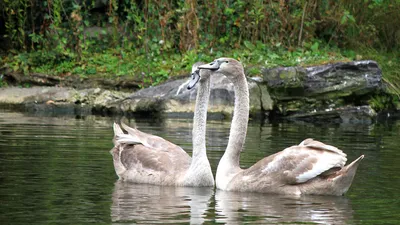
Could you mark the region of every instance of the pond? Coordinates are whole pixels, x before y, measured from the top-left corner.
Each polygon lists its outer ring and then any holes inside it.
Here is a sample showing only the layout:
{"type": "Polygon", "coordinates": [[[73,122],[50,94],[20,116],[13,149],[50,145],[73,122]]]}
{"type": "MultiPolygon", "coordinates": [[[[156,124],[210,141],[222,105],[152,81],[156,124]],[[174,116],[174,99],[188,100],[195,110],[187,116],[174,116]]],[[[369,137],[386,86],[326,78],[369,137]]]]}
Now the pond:
{"type": "MultiPolygon", "coordinates": [[[[236,224],[285,223],[289,224],[308,223],[339,224],[394,224],[400,222],[400,198],[398,197],[400,184],[400,121],[391,121],[369,125],[327,124],[315,124],[296,122],[264,123],[257,121],[250,121],[245,148],[241,158],[241,167],[248,167],[260,159],[311,137],[344,149],[350,162],[362,154],[366,156],[360,166],[352,186],[347,194],[341,197],[313,196],[294,197],[277,195],[227,192],[216,190],[212,188],[178,188],[126,183],[117,181],[109,151],[112,147],[112,123],[120,118],[93,116],[39,116],[2,110],[0,116],[0,224],[136,224],[149,223],[236,224]]],[[[122,118],[126,123],[136,126],[143,131],[163,137],[181,146],[191,154],[191,138],[192,120],[187,118],[122,118]]],[[[207,130],[207,152],[214,174],[219,160],[225,149],[230,125],[230,121],[209,120],[207,130]]]]}

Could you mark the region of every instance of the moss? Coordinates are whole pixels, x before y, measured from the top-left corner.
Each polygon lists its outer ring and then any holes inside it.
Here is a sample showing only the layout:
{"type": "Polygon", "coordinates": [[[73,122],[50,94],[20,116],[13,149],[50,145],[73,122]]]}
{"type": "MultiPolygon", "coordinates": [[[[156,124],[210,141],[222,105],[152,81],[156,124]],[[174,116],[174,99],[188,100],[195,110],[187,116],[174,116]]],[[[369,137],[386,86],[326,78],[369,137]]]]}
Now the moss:
{"type": "Polygon", "coordinates": [[[147,98],[149,99],[141,99],[137,102],[135,110],[135,112],[139,113],[142,112],[163,112],[165,109],[165,102],[163,99],[159,98],[151,98],[153,99],[147,98]]]}
{"type": "Polygon", "coordinates": [[[303,99],[281,102],[277,103],[278,110],[279,110],[282,115],[289,115],[295,113],[308,113],[306,114],[317,112],[324,112],[324,111],[328,112],[333,109],[338,108],[340,108],[346,106],[346,102],[342,99],[338,98],[334,99],[322,99],[308,98],[303,98],[303,99]]]}
{"type": "Polygon", "coordinates": [[[397,96],[390,94],[382,92],[379,93],[377,93],[371,97],[368,101],[368,103],[375,111],[379,112],[384,110],[393,109],[399,109],[399,101],[393,100],[397,98],[397,96]]]}
{"type": "Polygon", "coordinates": [[[297,99],[295,98],[300,99],[305,97],[305,92],[303,87],[290,88],[284,87],[281,87],[277,88],[270,88],[270,93],[273,99],[280,100],[297,99]]]}

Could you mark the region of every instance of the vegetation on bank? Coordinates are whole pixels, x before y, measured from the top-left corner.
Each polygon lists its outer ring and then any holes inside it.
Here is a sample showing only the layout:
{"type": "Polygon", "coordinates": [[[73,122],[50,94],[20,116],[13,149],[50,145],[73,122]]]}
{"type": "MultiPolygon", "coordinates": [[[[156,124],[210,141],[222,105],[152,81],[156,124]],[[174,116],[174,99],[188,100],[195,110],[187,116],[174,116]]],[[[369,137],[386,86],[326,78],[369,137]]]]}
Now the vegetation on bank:
{"type": "Polygon", "coordinates": [[[369,59],[375,60],[381,65],[388,90],[397,96],[400,92],[400,13],[400,0],[391,1],[373,0],[290,0],[286,1],[262,0],[258,1],[242,0],[235,1],[215,0],[208,1],[188,0],[183,1],[173,0],[48,0],[5,0],[0,3],[0,43],[1,52],[0,72],[7,70],[26,74],[41,73],[63,76],[77,75],[82,77],[95,76],[115,77],[122,76],[131,76],[140,81],[143,87],[157,84],[171,77],[187,73],[195,61],[208,61],[221,56],[228,56],[240,59],[249,69],[253,65],[258,65],[249,71],[250,75],[257,75],[259,66],[269,67],[299,65],[312,65],[338,61],[369,59]]]}

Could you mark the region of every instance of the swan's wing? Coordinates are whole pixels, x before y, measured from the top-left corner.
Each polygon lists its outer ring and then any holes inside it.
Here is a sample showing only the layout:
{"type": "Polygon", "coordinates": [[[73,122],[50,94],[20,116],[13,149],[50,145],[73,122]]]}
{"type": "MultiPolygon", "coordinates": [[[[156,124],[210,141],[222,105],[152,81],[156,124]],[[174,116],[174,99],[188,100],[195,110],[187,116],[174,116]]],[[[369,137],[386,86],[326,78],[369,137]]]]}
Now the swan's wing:
{"type": "Polygon", "coordinates": [[[139,131],[124,124],[122,126],[128,133],[126,135],[118,124],[114,123],[113,127],[114,131],[114,142],[115,146],[119,146],[117,161],[119,161],[125,169],[135,169],[139,171],[145,171],[151,173],[151,171],[156,171],[173,172],[180,167],[183,168],[190,163],[191,157],[180,147],[162,138],[139,131]]]}
{"type": "Polygon", "coordinates": [[[311,148],[324,150],[329,151],[331,151],[337,153],[346,157],[346,154],[341,150],[336,147],[329,145],[323,143],[312,139],[310,138],[304,140],[298,145],[301,146],[306,146],[311,148]]]}
{"type": "Polygon", "coordinates": [[[319,175],[328,173],[344,166],[347,160],[346,155],[340,150],[333,146],[327,145],[321,142],[315,141],[311,139],[306,139],[300,145],[289,147],[282,151],[261,160],[247,170],[252,173],[260,173],[278,180],[284,184],[294,184],[307,182],[309,180],[314,178],[319,175]]]}
{"type": "Polygon", "coordinates": [[[125,146],[123,150],[120,154],[120,159],[122,164],[127,170],[134,169],[138,171],[144,171],[147,173],[157,172],[161,172],[174,173],[176,169],[189,167],[188,166],[190,163],[191,159],[189,155],[185,152],[178,151],[174,148],[170,149],[165,149],[162,151],[155,149],[147,147],[141,144],[132,145],[126,144],[121,144],[125,146]]]}
{"type": "Polygon", "coordinates": [[[120,140],[119,143],[127,143],[126,141],[130,140],[132,142],[136,143],[140,143],[149,148],[161,150],[168,149],[176,149],[176,151],[180,151],[184,152],[184,150],[178,146],[160,137],[142,132],[136,129],[130,127],[123,123],[121,123],[122,127],[128,132],[128,134],[120,135],[122,134],[117,135],[120,140]]]}

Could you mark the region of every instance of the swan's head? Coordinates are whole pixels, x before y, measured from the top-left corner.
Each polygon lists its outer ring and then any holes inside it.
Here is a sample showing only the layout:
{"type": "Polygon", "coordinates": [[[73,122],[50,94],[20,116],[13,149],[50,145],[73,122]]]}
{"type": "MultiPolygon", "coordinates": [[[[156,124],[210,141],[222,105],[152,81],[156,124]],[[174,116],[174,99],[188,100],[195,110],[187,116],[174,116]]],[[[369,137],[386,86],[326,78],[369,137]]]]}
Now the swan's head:
{"type": "Polygon", "coordinates": [[[196,85],[198,81],[202,82],[207,80],[210,78],[211,72],[210,70],[201,70],[200,71],[199,66],[204,65],[204,62],[198,62],[194,64],[193,65],[192,67],[191,78],[187,86],[187,89],[191,89],[196,85]]]}
{"type": "Polygon", "coordinates": [[[208,64],[198,66],[199,69],[204,69],[208,70],[212,72],[217,72],[222,74],[228,77],[229,78],[234,78],[239,76],[243,76],[244,72],[243,65],[238,61],[232,58],[219,58],[208,64]]]}

